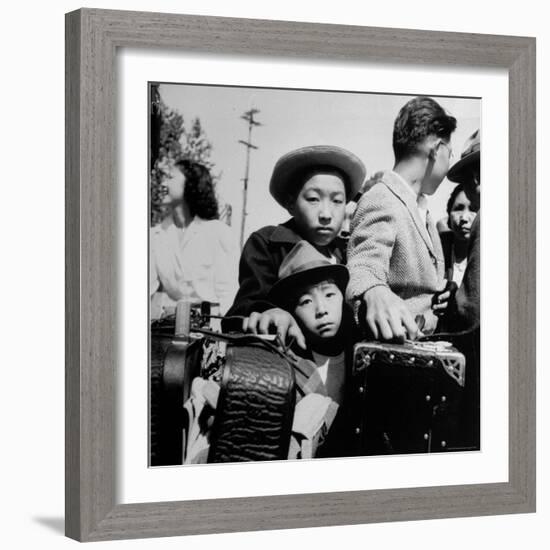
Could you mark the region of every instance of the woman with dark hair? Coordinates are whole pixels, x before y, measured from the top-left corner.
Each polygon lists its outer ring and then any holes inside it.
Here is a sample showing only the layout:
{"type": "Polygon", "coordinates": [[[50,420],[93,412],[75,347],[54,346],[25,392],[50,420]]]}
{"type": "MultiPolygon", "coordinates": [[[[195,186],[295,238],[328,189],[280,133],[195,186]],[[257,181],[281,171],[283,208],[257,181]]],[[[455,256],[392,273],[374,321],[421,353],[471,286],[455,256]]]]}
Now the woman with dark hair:
{"type": "Polygon", "coordinates": [[[453,190],[447,202],[447,223],[449,231],[441,235],[445,259],[446,277],[447,281],[453,281],[460,287],[467,266],[469,246],[473,222],[479,209],[479,200],[465,184],[460,183],[453,190]]]}
{"type": "Polygon", "coordinates": [[[165,214],[161,222],[151,229],[150,246],[150,278],[151,318],[156,319],[172,312],[178,300],[187,299],[193,302],[206,301],[219,304],[221,313],[225,312],[231,304],[237,289],[237,264],[239,253],[230,227],[218,219],[218,205],[211,176],[207,168],[196,162],[182,160],[170,167],[163,183],[166,193],[163,199],[165,214]]]}

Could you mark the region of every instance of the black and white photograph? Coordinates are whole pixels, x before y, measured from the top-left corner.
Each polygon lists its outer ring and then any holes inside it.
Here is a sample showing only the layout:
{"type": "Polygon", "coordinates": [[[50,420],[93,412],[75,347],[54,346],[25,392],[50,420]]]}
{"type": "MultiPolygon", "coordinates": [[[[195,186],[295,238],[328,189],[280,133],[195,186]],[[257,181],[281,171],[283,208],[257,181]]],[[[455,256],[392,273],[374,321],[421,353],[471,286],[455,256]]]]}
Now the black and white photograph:
{"type": "Polygon", "coordinates": [[[149,300],[150,344],[149,463],[151,467],[227,462],[266,461],[469,451],[480,451],[480,204],[481,98],[383,94],[150,82],[149,89],[149,300]]]}

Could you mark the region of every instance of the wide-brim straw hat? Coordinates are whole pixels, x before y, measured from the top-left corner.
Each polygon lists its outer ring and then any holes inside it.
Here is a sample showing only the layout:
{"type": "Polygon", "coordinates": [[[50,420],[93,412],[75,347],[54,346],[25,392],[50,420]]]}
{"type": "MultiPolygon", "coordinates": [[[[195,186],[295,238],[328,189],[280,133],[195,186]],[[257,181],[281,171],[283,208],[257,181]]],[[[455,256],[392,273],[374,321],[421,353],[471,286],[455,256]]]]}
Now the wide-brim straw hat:
{"type": "Polygon", "coordinates": [[[472,168],[476,163],[479,167],[480,157],[480,133],[477,129],[468,139],[465,144],[460,158],[449,170],[447,174],[447,179],[457,183],[468,183],[472,177],[472,168]]]}
{"type": "Polygon", "coordinates": [[[279,204],[286,208],[288,199],[297,185],[302,183],[295,178],[304,171],[318,167],[324,169],[331,168],[342,174],[346,191],[346,201],[352,200],[360,189],[366,177],[366,169],[363,163],[356,155],[341,147],[325,145],[314,145],[305,147],[291,151],[280,158],[275,165],[271,179],[269,189],[271,194],[279,204]]]}
{"type": "Polygon", "coordinates": [[[290,300],[296,297],[297,290],[318,282],[322,280],[333,280],[344,295],[349,279],[349,273],[345,265],[339,264],[334,264],[317,250],[307,241],[303,240],[298,242],[283,260],[278,273],[279,279],[273,286],[268,294],[268,298],[271,302],[284,307],[288,305],[290,300]]]}

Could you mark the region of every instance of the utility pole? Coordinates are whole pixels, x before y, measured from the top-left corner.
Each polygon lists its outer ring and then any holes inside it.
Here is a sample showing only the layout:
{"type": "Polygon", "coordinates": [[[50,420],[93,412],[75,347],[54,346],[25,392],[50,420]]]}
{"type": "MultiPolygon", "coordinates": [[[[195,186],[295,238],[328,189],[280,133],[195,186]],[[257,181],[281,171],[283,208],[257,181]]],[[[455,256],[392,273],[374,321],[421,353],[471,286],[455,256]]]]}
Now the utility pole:
{"type": "Polygon", "coordinates": [[[243,190],[243,205],[241,225],[240,246],[242,251],[244,244],[244,236],[247,211],[247,196],[249,176],[250,156],[250,150],[259,148],[251,143],[251,135],[253,126],[261,126],[262,124],[254,119],[254,115],[260,112],[258,109],[252,108],[240,117],[248,122],[248,141],[240,140],[238,141],[247,148],[246,153],[246,162],[243,190]]]}

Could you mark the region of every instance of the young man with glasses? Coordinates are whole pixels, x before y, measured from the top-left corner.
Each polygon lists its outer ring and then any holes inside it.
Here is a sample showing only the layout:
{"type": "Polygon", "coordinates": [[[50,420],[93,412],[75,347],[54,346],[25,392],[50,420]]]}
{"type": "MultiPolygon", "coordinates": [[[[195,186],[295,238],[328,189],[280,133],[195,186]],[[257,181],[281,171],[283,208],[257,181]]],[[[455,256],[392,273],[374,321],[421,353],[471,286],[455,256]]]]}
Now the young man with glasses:
{"type": "MultiPolygon", "coordinates": [[[[450,137],[456,126],[456,119],[450,115],[433,99],[426,97],[416,97],[403,106],[394,122],[393,143],[395,162],[393,170],[377,173],[370,181],[358,204],[351,226],[351,234],[348,245],[348,265],[350,280],[346,296],[354,304],[359,323],[367,325],[376,339],[393,340],[415,339],[421,331],[426,334],[432,333],[438,323],[432,307],[433,297],[445,288],[444,273],[444,259],[438,233],[427,209],[427,197],[436,191],[448,171],[452,155],[450,137]]],[[[445,301],[445,295],[440,295],[440,300],[445,301]]]]}

